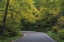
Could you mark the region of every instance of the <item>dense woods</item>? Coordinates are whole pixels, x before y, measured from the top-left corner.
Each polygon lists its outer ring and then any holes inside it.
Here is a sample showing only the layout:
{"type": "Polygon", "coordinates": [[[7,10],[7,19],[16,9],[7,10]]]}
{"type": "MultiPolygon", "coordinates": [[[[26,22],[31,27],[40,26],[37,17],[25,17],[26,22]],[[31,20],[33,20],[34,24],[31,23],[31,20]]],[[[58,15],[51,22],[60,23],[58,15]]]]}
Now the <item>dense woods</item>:
{"type": "MultiPolygon", "coordinates": [[[[21,32],[19,32],[24,30],[25,32],[25,30],[28,31],[33,31],[46,32],[44,33],[52,32],[50,33],[54,36],[58,36],[61,40],[64,40],[64,0],[59,1],[61,0],[0,0],[0,36],[1,38],[0,39],[3,39],[7,37],[12,37],[21,35],[21,32]]],[[[64,42],[64,41],[60,41],[63,42],[64,42]]],[[[60,42],[59,40],[58,42],[60,42]]]]}

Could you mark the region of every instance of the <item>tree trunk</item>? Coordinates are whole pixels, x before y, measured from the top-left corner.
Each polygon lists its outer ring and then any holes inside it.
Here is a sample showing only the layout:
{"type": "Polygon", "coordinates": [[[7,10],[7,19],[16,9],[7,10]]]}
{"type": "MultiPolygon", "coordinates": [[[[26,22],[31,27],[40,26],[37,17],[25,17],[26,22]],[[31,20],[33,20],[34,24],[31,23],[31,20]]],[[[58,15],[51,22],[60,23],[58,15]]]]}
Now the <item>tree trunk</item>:
{"type": "Polygon", "coordinates": [[[6,26],[6,20],[8,12],[9,1],[11,0],[7,0],[6,7],[5,6],[5,11],[4,15],[3,22],[2,34],[4,34],[6,26]]]}

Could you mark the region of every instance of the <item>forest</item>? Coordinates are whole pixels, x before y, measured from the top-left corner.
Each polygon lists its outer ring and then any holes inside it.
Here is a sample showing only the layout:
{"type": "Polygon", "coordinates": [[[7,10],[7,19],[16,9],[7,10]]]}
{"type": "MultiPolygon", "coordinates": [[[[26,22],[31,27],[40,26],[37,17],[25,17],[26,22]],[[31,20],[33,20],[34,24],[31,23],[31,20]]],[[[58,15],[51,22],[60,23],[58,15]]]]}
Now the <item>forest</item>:
{"type": "Polygon", "coordinates": [[[24,35],[19,31],[34,31],[47,33],[48,35],[54,39],[59,42],[64,42],[64,0],[0,0],[0,42],[9,42],[14,39],[20,37],[22,36],[20,35],[24,35]]]}

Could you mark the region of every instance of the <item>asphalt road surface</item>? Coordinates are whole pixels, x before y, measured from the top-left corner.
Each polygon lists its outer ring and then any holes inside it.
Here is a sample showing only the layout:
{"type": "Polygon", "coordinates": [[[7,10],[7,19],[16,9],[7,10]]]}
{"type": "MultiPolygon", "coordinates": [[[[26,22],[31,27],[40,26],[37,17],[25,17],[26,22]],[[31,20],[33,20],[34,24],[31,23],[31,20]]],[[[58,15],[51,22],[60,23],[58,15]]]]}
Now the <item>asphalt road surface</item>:
{"type": "Polygon", "coordinates": [[[22,31],[23,34],[24,32],[24,36],[19,39],[14,41],[15,42],[57,42],[44,33],[40,32],[30,31],[22,31]]]}

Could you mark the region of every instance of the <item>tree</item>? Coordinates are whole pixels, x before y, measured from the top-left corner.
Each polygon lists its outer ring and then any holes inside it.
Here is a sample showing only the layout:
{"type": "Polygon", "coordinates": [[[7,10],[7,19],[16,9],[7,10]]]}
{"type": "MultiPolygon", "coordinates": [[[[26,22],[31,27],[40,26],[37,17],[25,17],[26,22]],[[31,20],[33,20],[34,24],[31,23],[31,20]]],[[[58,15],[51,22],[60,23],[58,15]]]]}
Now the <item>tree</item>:
{"type": "Polygon", "coordinates": [[[11,0],[7,0],[6,7],[5,8],[5,12],[4,14],[3,23],[2,33],[3,35],[6,27],[6,20],[8,12],[9,1],[11,0]]]}

